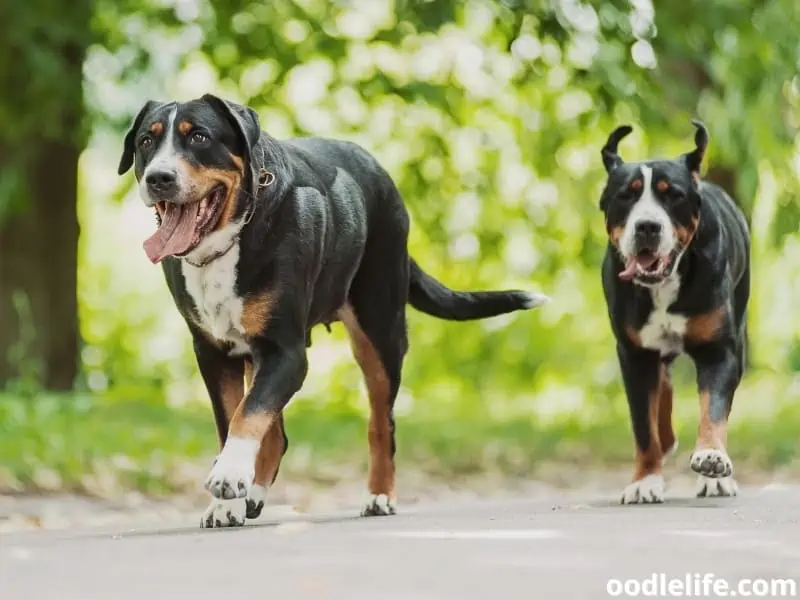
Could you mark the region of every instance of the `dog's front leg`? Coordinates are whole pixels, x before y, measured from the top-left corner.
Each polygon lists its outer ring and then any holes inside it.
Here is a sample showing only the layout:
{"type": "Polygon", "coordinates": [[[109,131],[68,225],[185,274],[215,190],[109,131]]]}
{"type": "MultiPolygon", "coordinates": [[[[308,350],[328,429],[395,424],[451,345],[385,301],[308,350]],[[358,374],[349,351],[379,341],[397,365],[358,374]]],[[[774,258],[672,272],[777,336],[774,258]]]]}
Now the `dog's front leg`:
{"type": "Polygon", "coordinates": [[[663,503],[665,485],[662,473],[662,462],[664,454],[659,437],[659,421],[663,379],[662,364],[658,353],[628,346],[618,345],[617,350],[629,406],[636,448],[636,459],[633,480],[623,491],[621,499],[622,504],[649,503],[663,503]]]}
{"type": "Polygon", "coordinates": [[[279,420],[281,412],[290,399],[301,387],[307,372],[307,361],[304,344],[283,344],[268,340],[260,340],[253,346],[253,366],[254,370],[252,386],[232,416],[229,426],[227,439],[206,482],[206,487],[213,496],[223,499],[245,498],[253,483],[256,458],[265,435],[273,426],[280,426],[279,420]]]}
{"type": "MultiPolygon", "coordinates": [[[[221,450],[227,438],[229,422],[243,399],[244,389],[245,360],[241,357],[231,357],[223,350],[213,343],[201,331],[193,329],[195,354],[200,371],[210,397],[221,450]]],[[[247,509],[245,499],[241,498],[225,499],[213,498],[201,519],[201,527],[228,527],[244,525],[247,509]]]]}
{"type": "Polygon", "coordinates": [[[700,417],[698,427],[696,448],[691,457],[690,462],[691,469],[699,474],[696,491],[698,496],[731,496],[737,494],[737,485],[732,476],[733,472],[732,462],[726,450],[728,417],[731,409],[733,396],[741,378],[742,368],[734,351],[722,343],[714,343],[701,346],[688,351],[696,364],[698,390],[700,401],[700,417]]]}

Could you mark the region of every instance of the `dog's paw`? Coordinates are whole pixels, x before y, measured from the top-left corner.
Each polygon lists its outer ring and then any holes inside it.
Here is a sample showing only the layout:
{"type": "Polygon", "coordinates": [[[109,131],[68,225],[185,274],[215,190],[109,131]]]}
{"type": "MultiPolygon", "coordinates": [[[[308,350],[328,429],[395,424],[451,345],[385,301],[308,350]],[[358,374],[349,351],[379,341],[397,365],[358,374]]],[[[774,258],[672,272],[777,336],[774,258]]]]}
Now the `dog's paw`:
{"type": "Polygon", "coordinates": [[[396,511],[395,505],[392,500],[385,494],[371,494],[362,509],[361,514],[362,517],[395,515],[396,511]]]}
{"type": "Polygon", "coordinates": [[[621,504],[635,504],[640,503],[644,504],[659,503],[663,503],[664,499],[665,484],[663,476],[659,474],[651,474],[626,486],[621,497],[621,504]]]}
{"type": "Polygon", "coordinates": [[[205,488],[216,498],[228,500],[246,497],[251,486],[254,474],[254,470],[244,465],[238,464],[229,464],[220,460],[212,469],[205,484],[205,488]]]}
{"type": "Polygon", "coordinates": [[[201,520],[201,528],[207,528],[236,527],[244,525],[246,513],[246,504],[244,499],[238,498],[231,500],[225,500],[213,499],[211,503],[204,513],[201,520]]]}
{"type": "Polygon", "coordinates": [[[246,517],[249,519],[255,519],[259,517],[264,506],[267,491],[267,487],[261,485],[255,484],[251,487],[246,499],[246,517]]]}
{"type": "Polygon", "coordinates": [[[700,449],[693,452],[690,461],[690,465],[691,469],[700,475],[710,478],[723,478],[730,477],[733,473],[733,466],[730,458],[724,450],[714,449],[700,449]]]}
{"type": "Polygon", "coordinates": [[[214,497],[227,500],[246,497],[253,483],[255,457],[258,450],[259,444],[252,440],[229,438],[220,454],[217,458],[204,486],[214,497]]]}
{"type": "Polygon", "coordinates": [[[729,497],[738,495],[738,487],[736,482],[733,477],[707,477],[700,474],[697,479],[695,492],[697,497],[729,497]]]}

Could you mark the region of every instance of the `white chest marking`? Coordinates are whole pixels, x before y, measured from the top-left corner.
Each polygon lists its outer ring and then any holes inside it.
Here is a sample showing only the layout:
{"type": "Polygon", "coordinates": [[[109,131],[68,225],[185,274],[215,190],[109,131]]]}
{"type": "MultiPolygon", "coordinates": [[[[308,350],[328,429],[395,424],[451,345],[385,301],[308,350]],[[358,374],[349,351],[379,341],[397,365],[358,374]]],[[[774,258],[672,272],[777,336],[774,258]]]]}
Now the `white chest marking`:
{"type": "Polygon", "coordinates": [[[182,270],[187,291],[191,296],[196,307],[200,327],[216,340],[233,344],[230,355],[248,354],[249,347],[244,337],[244,329],[241,322],[244,301],[235,293],[235,287],[240,250],[237,243],[224,255],[203,267],[195,267],[182,260],[182,270]]]}
{"type": "Polygon", "coordinates": [[[680,278],[677,274],[673,274],[658,286],[650,289],[651,296],[653,301],[653,309],[647,321],[639,333],[642,346],[650,349],[659,351],[661,356],[683,352],[683,340],[687,326],[687,318],[683,315],[668,312],[668,308],[677,298],[680,286],[680,278]]]}

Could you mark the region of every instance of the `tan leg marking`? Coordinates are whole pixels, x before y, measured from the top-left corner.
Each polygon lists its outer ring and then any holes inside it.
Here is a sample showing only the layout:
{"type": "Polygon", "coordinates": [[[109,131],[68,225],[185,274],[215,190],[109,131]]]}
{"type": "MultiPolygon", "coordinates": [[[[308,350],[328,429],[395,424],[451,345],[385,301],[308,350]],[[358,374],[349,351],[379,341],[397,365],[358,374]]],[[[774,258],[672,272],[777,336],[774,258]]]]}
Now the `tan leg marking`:
{"type": "Polygon", "coordinates": [[[229,426],[229,437],[257,440],[262,440],[277,419],[279,415],[273,412],[258,412],[244,415],[244,402],[242,402],[234,413],[229,426]]]}
{"type": "MultiPolygon", "coordinates": [[[[230,424],[234,414],[242,402],[244,395],[244,386],[240,375],[234,372],[223,370],[218,381],[222,403],[222,407],[228,424],[230,424]]],[[[220,435],[219,440],[221,449],[223,444],[220,435]]]]}
{"type": "Polygon", "coordinates": [[[658,423],[659,441],[662,453],[665,454],[672,449],[675,443],[676,439],[672,423],[673,388],[668,371],[668,367],[663,363],[660,368],[659,381],[659,394],[658,423]]]}
{"type": "Polygon", "coordinates": [[[268,486],[272,484],[277,474],[283,455],[284,448],[283,429],[284,425],[282,412],[276,416],[274,422],[269,428],[263,439],[257,456],[255,468],[255,477],[254,482],[259,485],[268,486]]]}
{"type": "Polygon", "coordinates": [[[700,390],[700,418],[698,426],[696,449],[700,450],[705,449],[713,449],[725,451],[727,443],[727,419],[724,418],[716,423],[712,422],[710,411],[710,394],[708,390],[700,390]]]}
{"type": "Polygon", "coordinates": [[[651,392],[649,396],[648,419],[650,438],[650,443],[647,449],[642,450],[637,446],[634,475],[633,480],[636,481],[642,479],[648,475],[661,473],[663,454],[659,436],[661,387],[661,382],[659,379],[659,384],[657,388],[651,392]]]}

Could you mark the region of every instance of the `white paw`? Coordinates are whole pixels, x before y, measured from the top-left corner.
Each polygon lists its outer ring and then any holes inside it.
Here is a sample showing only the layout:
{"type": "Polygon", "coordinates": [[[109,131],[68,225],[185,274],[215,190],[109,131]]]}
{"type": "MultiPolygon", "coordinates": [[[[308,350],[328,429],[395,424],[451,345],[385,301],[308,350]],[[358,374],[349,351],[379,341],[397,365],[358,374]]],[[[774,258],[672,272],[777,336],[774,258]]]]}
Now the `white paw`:
{"type": "Polygon", "coordinates": [[[724,450],[712,449],[703,449],[699,450],[695,450],[691,457],[690,462],[691,469],[700,475],[711,478],[723,478],[730,477],[733,473],[733,468],[732,461],[724,450]]]}
{"type": "Polygon", "coordinates": [[[235,527],[244,525],[246,513],[245,503],[244,499],[237,498],[232,500],[222,500],[214,499],[204,513],[201,522],[201,527],[206,528],[235,527]]]}
{"type": "Polygon", "coordinates": [[[361,516],[386,516],[396,514],[396,509],[394,503],[386,494],[371,494],[361,512],[361,516]]]}
{"type": "Polygon", "coordinates": [[[738,486],[733,477],[721,477],[712,478],[701,475],[697,477],[696,488],[696,497],[725,497],[736,496],[738,493],[738,486]]]}
{"type": "Polygon", "coordinates": [[[261,485],[255,484],[251,487],[246,499],[246,517],[249,519],[255,519],[259,517],[264,506],[267,492],[267,487],[261,485]]]}
{"type": "Polygon", "coordinates": [[[621,501],[622,504],[632,504],[641,503],[645,504],[652,503],[662,503],[664,499],[665,482],[663,476],[658,474],[650,474],[640,480],[633,482],[625,487],[622,494],[621,501]]]}
{"type": "Polygon", "coordinates": [[[221,453],[217,458],[205,484],[206,489],[216,498],[225,499],[243,498],[247,496],[253,482],[255,458],[259,447],[259,441],[231,437],[227,441],[221,453]]]}

